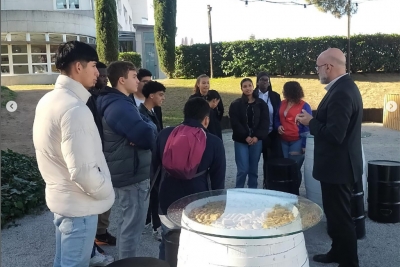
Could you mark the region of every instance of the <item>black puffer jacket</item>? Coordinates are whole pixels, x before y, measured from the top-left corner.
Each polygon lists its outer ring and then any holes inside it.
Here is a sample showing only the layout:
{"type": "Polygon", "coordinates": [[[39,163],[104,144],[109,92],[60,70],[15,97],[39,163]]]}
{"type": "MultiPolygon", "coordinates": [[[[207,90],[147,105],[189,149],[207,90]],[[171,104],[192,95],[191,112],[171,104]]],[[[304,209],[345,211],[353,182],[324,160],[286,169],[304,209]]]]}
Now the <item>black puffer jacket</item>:
{"type": "Polygon", "coordinates": [[[260,141],[266,138],[268,134],[269,124],[269,112],[267,104],[261,99],[257,98],[256,97],[254,105],[249,106],[247,99],[247,97],[242,97],[233,101],[230,106],[229,111],[229,115],[232,129],[233,133],[232,136],[233,141],[244,143],[248,143],[246,141],[247,136],[253,137],[257,137],[260,141]],[[248,125],[247,108],[253,108],[253,127],[251,134],[248,125]]]}

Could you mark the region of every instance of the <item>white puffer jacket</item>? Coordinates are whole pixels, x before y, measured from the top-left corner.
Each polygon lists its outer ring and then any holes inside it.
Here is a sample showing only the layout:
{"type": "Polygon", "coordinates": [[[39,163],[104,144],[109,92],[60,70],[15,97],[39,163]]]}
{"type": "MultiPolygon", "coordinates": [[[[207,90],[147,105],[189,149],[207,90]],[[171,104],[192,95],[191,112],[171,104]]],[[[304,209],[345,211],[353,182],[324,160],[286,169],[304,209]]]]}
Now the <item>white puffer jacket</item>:
{"type": "Polygon", "coordinates": [[[33,128],[33,138],[39,170],[46,184],[46,199],[47,205],[52,212],[69,217],[80,217],[104,213],[113,205],[115,197],[109,170],[103,154],[101,140],[92,114],[86,104],[90,94],[80,83],[64,75],[59,75],[55,85],[55,89],[42,97],[37,106],[33,128]]]}

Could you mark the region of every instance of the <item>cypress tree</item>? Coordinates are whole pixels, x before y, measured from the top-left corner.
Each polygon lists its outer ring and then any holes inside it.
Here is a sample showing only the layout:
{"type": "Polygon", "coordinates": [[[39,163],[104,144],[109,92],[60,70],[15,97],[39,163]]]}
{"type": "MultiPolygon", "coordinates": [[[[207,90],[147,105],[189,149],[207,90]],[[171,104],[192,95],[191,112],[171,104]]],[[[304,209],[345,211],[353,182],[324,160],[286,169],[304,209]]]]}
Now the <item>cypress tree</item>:
{"type": "Polygon", "coordinates": [[[118,23],[116,5],[116,0],[96,0],[95,11],[96,33],[97,52],[99,57],[99,60],[106,64],[108,64],[118,59],[118,23]]]}
{"type": "Polygon", "coordinates": [[[155,42],[158,54],[161,69],[171,79],[175,70],[175,48],[176,26],[176,0],[153,0],[154,12],[155,24],[154,28],[155,38],[155,42]]]}

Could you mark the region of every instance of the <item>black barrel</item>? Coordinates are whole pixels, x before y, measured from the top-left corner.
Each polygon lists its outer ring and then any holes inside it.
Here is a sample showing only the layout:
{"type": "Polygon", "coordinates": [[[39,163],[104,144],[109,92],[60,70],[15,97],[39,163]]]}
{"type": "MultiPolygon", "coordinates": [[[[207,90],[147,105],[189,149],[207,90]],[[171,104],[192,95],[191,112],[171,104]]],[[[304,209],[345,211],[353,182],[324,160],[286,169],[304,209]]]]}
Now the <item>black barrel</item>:
{"type": "Polygon", "coordinates": [[[297,163],[293,159],[285,158],[273,158],[268,160],[266,165],[267,177],[267,181],[264,181],[264,188],[266,189],[284,192],[299,195],[299,180],[297,163]]]}
{"type": "Polygon", "coordinates": [[[364,237],[366,233],[365,222],[365,218],[366,218],[365,214],[364,199],[363,182],[362,179],[358,179],[360,180],[354,185],[353,190],[351,201],[351,213],[355,227],[356,231],[357,239],[360,239],[364,237]]]}
{"type": "Polygon", "coordinates": [[[177,259],[179,246],[179,242],[181,230],[175,229],[176,230],[172,230],[166,234],[164,238],[165,242],[165,259],[167,263],[168,263],[170,267],[176,267],[177,265],[177,259]]]}
{"type": "Polygon", "coordinates": [[[400,222],[400,162],[396,161],[382,160],[374,160],[368,162],[368,215],[372,220],[383,223],[396,223],[400,222]]]}
{"type": "Polygon", "coordinates": [[[145,257],[134,257],[130,258],[127,258],[120,260],[114,262],[106,266],[109,267],[170,267],[170,265],[166,262],[155,258],[145,257]]]}

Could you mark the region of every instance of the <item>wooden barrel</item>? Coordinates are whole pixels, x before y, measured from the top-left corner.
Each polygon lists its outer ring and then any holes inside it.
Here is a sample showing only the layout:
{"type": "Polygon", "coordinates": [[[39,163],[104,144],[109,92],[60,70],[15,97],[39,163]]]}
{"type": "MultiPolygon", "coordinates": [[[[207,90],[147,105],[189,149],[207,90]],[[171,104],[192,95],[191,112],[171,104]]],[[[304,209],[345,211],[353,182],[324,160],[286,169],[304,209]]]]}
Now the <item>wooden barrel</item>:
{"type": "Polygon", "coordinates": [[[384,100],[384,105],[383,122],[383,126],[392,129],[400,131],[400,94],[386,94],[384,100]]]}

